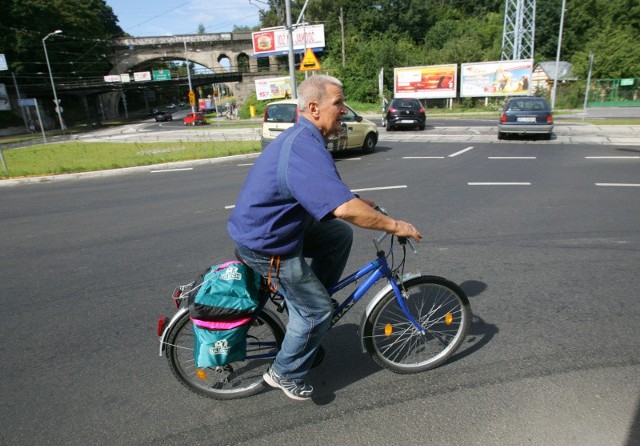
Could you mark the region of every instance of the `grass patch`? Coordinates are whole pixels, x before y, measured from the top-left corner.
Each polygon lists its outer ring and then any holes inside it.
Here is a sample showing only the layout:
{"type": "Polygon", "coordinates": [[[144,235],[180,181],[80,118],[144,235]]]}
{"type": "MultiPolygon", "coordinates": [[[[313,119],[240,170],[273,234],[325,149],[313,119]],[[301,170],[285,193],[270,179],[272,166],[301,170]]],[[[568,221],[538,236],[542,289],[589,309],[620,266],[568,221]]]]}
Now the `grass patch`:
{"type": "Polygon", "coordinates": [[[34,146],[3,151],[8,173],[0,168],[0,178],[10,178],[94,171],[139,166],[200,159],[214,158],[232,155],[258,152],[261,150],[259,141],[219,141],[144,143],[121,143],[81,142],[76,141],[34,146]]]}

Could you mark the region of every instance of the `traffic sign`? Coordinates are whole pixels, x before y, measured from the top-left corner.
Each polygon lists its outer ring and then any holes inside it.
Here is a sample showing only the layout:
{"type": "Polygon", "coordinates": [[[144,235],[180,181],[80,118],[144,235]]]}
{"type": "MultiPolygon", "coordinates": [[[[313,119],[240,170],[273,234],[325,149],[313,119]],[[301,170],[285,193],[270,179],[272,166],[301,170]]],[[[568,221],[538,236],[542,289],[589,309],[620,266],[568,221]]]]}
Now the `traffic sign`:
{"type": "Polygon", "coordinates": [[[36,99],[34,98],[28,98],[24,99],[19,99],[18,104],[18,105],[22,107],[29,106],[35,106],[36,104],[36,99]]]}
{"type": "Polygon", "coordinates": [[[171,75],[170,70],[152,70],[153,78],[156,81],[167,80],[171,80],[171,75]]]}
{"type": "Polygon", "coordinates": [[[195,105],[195,95],[194,91],[190,90],[188,94],[189,100],[190,105],[195,105]]]}
{"type": "Polygon", "coordinates": [[[320,70],[321,66],[313,51],[308,47],[299,68],[300,71],[309,71],[320,70]]]}

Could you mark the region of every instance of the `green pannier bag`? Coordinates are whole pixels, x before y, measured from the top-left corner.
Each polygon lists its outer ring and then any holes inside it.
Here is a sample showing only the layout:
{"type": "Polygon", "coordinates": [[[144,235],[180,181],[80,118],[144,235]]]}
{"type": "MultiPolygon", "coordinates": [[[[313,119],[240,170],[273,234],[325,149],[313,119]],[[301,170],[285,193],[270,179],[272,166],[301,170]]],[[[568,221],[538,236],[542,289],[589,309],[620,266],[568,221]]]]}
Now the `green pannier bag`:
{"type": "Polygon", "coordinates": [[[193,326],[195,343],[194,348],[194,356],[197,368],[222,366],[232,362],[246,359],[246,338],[249,327],[259,303],[261,277],[242,262],[232,261],[219,265],[215,265],[209,269],[197,280],[188,297],[189,311],[193,326]]]}

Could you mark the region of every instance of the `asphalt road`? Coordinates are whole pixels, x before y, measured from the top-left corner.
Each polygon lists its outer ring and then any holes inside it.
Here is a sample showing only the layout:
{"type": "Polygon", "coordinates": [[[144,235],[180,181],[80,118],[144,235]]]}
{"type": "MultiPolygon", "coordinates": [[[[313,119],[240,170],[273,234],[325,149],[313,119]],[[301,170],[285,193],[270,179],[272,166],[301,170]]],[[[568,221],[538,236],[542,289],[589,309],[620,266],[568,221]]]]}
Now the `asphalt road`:
{"type": "MultiPolygon", "coordinates": [[[[640,443],[640,302],[636,293],[640,286],[640,203],[639,152],[635,146],[581,145],[510,141],[501,144],[409,141],[382,141],[374,154],[339,158],[338,166],[344,181],[397,216],[415,223],[427,238],[406,268],[443,276],[459,283],[469,295],[475,319],[463,348],[451,361],[438,369],[417,375],[398,375],[380,369],[359,347],[357,326],[363,306],[356,306],[330,334],[325,343],[327,357],[310,377],[317,391],[313,402],[292,402],[275,390],[242,400],[221,403],[192,395],[173,378],[164,358],[159,358],[155,324],[159,313],[172,313],[170,294],[174,286],[190,281],[207,265],[229,259],[233,250],[224,225],[251,162],[251,157],[175,170],[155,170],[123,175],[0,188],[2,314],[0,356],[0,445],[64,444],[230,444],[419,444],[636,445],[640,443]]],[[[374,256],[371,232],[358,229],[349,270],[374,256]]]]}

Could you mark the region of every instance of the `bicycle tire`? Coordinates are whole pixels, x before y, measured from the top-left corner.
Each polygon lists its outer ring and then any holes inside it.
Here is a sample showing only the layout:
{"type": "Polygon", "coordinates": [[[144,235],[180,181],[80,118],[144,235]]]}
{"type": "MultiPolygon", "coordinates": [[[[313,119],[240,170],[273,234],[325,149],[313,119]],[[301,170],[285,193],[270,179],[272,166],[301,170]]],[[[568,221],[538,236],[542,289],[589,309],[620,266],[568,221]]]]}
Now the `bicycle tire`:
{"type": "Polygon", "coordinates": [[[247,360],[235,362],[219,367],[197,368],[194,359],[194,342],[193,326],[187,312],[178,320],[167,337],[166,355],[172,372],[181,384],[196,394],[215,399],[224,400],[241,398],[253,395],[264,389],[263,374],[272,362],[281,346],[284,334],[280,324],[268,312],[262,311],[248,331],[247,338],[247,360]],[[250,358],[258,354],[261,358],[250,358]]]}
{"type": "Polygon", "coordinates": [[[375,306],[368,317],[363,330],[363,334],[366,348],[376,363],[387,369],[400,374],[418,373],[437,367],[450,358],[461,344],[467,332],[471,317],[471,312],[468,299],[460,287],[444,278],[433,276],[419,276],[404,283],[404,302],[414,318],[426,329],[423,336],[408,319],[400,307],[392,290],[386,294],[375,306]]]}

